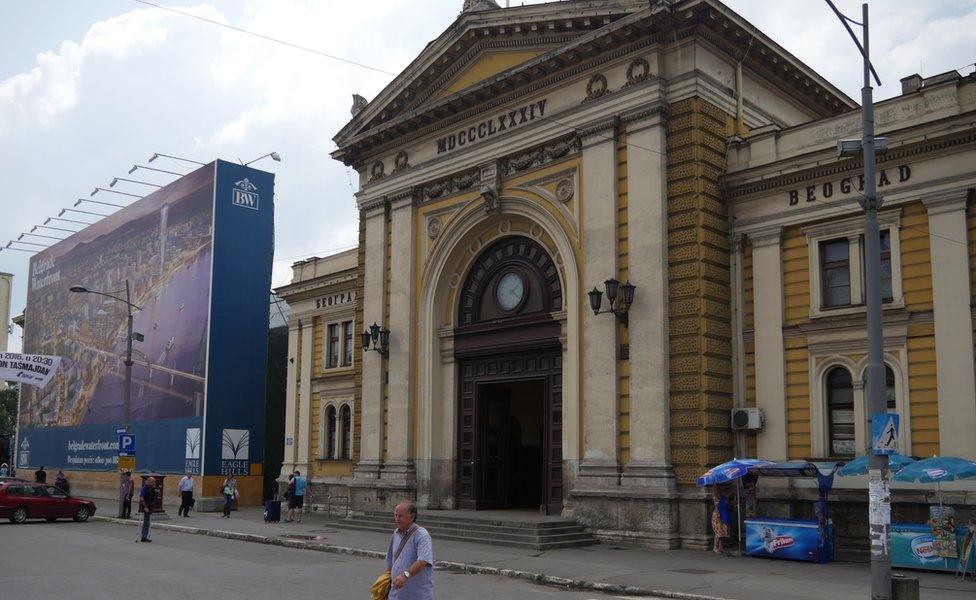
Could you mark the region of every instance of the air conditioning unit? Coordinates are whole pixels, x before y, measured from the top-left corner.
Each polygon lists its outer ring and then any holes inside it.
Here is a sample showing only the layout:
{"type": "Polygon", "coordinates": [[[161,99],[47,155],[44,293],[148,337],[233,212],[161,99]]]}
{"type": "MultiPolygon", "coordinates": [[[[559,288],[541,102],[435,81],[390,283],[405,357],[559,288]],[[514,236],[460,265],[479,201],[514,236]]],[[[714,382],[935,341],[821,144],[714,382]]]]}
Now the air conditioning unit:
{"type": "Polygon", "coordinates": [[[731,425],[733,430],[758,430],[762,429],[764,422],[764,417],[761,409],[754,407],[748,407],[746,408],[736,408],[731,410],[731,425]]]}

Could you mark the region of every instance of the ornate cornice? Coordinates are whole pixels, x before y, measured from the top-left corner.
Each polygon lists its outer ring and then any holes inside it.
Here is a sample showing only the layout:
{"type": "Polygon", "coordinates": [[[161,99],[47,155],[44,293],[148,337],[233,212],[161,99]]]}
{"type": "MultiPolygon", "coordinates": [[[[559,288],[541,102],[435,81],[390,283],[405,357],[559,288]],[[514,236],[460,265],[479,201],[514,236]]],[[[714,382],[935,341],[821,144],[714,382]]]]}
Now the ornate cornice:
{"type": "MultiPolygon", "coordinates": [[[[727,199],[732,200],[787,188],[800,187],[809,182],[840,175],[845,177],[863,170],[863,161],[859,159],[835,159],[826,164],[821,164],[794,172],[736,185],[725,186],[727,199]]],[[[877,158],[877,169],[883,169],[929,153],[946,152],[959,147],[976,143],[976,130],[971,129],[954,134],[926,140],[892,149],[877,158]]],[[[792,157],[776,162],[791,165],[797,163],[798,157],[792,157]]],[[[810,155],[831,150],[820,148],[809,153],[810,155]]]]}

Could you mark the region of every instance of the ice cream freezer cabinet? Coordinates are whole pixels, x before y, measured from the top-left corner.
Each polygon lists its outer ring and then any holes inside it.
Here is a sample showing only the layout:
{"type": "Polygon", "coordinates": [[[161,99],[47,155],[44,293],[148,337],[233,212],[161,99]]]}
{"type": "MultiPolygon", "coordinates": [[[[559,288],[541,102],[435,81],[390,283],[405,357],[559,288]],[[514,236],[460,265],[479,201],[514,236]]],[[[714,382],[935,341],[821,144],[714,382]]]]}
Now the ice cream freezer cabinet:
{"type": "Polygon", "coordinates": [[[806,520],[758,518],[745,520],[746,555],[754,557],[763,557],[823,563],[832,562],[834,553],[833,544],[834,536],[833,525],[828,523],[821,527],[817,520],[806,520]]]}

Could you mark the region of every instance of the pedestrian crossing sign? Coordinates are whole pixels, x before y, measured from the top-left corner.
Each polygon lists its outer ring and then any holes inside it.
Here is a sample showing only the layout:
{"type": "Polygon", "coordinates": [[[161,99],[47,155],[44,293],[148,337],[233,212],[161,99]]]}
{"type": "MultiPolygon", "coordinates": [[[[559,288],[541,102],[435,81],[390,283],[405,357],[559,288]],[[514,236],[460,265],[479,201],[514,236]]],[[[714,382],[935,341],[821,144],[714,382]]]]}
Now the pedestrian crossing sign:
{"type": "Polygon", "coordinates": [[[872,432],[872,453],[878,455],[885,455],[897,452],[898,435],[899,427],[899,415],[888,413],[876,413],[871,416],[872,432]]]}

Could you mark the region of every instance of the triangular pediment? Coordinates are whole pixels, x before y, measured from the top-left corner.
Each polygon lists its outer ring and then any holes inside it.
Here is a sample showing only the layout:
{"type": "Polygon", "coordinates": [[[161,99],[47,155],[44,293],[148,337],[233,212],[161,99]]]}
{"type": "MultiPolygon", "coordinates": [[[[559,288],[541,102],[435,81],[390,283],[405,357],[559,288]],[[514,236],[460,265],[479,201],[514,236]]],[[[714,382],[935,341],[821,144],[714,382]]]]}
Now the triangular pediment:
{"type": "Polygon", "coordinates": [[[520,49],[504,51],[486,51],[472,61],[441,90],[433,95],[433,99],[441,99],[487,79],[502,72],[517,66],[543,53],[545,49],[538,48],[534,49],[520,49]]]}
{"type": "Polygon", "coordinates": [[[652,44],[681,44],[686,37],[697,36],[734,58],[809,109],[825,117],[857,106],[853,101],[718,0],[567,0],[503,9],[488,1],[472,4],[376,97],[367,103],[358,97],[351,121],[333,138],[339,148],[331,156],[350,165],[377,149],[390,149],[413,131],[429,131],[434,123],[456,118],[489,101],[518,97],[540,80],[577,72],[580,65],[595,64],[603,57],[652,44]]]}
{"type": "Polygon", "coordinates": [[[389,122],[404,114],[437,102],[465,90],[591,33],[624,16],[646,8],[647,0],[567,0],[507,9],[491,8],[491,3],[481,3],[479,8],[464,12],[376,97],[355,112],[352,119],[334,139],[341,148],[344,141],[389,122]]]}

